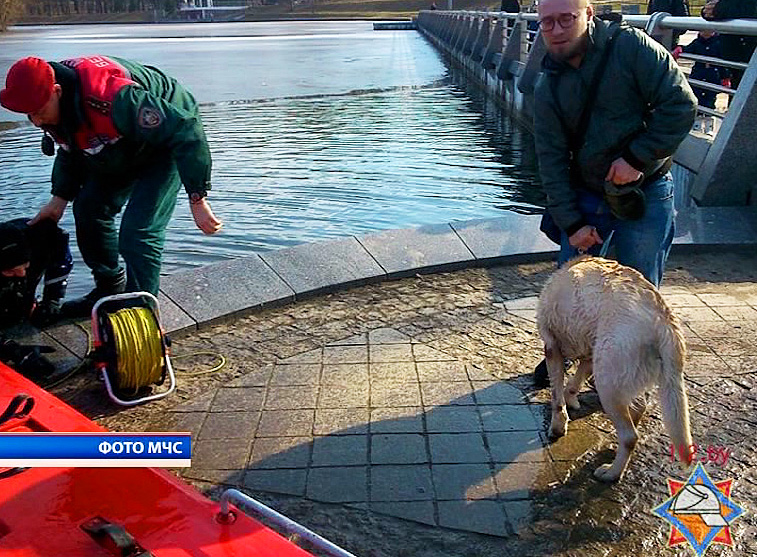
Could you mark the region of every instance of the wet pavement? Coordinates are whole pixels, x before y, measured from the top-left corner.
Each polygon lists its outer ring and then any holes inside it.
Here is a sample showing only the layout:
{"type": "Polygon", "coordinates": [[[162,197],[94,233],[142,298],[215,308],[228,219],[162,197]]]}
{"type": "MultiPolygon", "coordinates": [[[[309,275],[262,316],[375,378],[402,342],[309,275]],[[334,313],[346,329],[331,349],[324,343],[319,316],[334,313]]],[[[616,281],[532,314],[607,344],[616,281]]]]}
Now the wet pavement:
{"type": "MultiPolygon", "coordinates": [[[[355,288],[257,312],[181,336],[174,341],[175,366],[180,369],[178,394],[132,410],[106,404],[101,384],[83,375],[56,389],[57,394],[114,431],[190,430],[194,441],[192,467],[176,472],[214,497],[229,485],[241,489],[360,556],[441,555],[693,555],[684,545],[667,549],[670,527],[650,511],[668,498],[666,478],[687,479],[670,457],[669,439],[663,430],[656,398],[641,427],[641,440],[624,481],[616,485],[601,485],[590,476],[595,467],[612,459],[615,434],[591,389],[581,394],[582,409],[571,414],[568,436],[554,443],[547,442],[548,391],[533,388],[530,372],[542,355],[534,320],[535,298],[554,267],[547,262],[424,275],[355,288]],[[208,373],[218,354],[229,361],[219,372],[208,373]]],[[[757,452],[757,385],[757,257],[752,250],[671,256],[662,293],[684,323],[688,347],[686,372],[694,438],[705,461],[708,449],[727,448],[727,461],[704,464],[714,481],[735,478],[731,498],[747,510],[731,527],[734,548],[712,545],[706,555],[757,555],[757,476],[751,463],[757,452]]]]}

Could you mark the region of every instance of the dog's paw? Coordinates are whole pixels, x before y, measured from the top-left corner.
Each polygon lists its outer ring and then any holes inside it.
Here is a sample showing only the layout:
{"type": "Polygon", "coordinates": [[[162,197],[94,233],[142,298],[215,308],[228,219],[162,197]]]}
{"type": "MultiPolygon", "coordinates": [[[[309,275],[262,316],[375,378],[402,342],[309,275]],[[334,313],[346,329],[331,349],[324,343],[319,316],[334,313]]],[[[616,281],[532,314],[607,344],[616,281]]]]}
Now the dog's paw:
{"type": "Polygon", "coordinates": [[[566,388],[564,395],[567,407],[573,410],[579,410],[581,406],[578,398],[577,393],[572,393],[566,388]]]}
{"type": "Polygon", "coordinates": [[[604,464],[597,468],[594,472],[594,476],[597,480],[608,483],[616,482],[620,480],[622,474],[615,471],[612,464],[604,464]]]}
{"type": "Polygon", "coordinates": [[[549,434],[548,434],[551,439],[556,439],[565,436],[567,432],[567,428],[568,420],[560,416],[556,419],[554,416],[550,425],[549,434]]]}

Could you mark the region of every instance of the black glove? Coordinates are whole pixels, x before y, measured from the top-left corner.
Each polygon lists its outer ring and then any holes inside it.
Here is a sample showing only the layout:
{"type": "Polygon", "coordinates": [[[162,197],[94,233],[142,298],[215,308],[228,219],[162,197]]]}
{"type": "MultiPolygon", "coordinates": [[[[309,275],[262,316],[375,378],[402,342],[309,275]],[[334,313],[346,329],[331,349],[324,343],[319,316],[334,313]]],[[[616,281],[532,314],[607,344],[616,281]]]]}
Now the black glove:
{"type": "Polygon", "coordinates": [[[51,325],[61,319],[61,299],[56,299],[46,300],[44,299],[35,306],[30,316],[29,321],[34,327],[41,329],[51,325]]]}
{"type": "Polygon", "coordinates": [[[47,353],[54,352],[54,348],[48,346],[30,345],[22,345],[10,339],[3,339],[0,343],[0,360],[9,365],[18,372],[30,378],[44,378],[50,375],[55,371],[55,366],[41,353],[47,353]]]}

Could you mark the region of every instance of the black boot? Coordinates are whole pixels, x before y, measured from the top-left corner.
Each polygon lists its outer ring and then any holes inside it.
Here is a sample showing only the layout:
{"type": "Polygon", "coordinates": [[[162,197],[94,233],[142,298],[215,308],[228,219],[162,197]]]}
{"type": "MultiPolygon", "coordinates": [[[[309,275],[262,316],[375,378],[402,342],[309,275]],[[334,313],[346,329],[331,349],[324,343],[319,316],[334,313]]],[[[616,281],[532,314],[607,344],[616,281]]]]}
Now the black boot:
{"type": "Polygon", "coordinates": [[[540,389],[550,387],[550,385],[547,364],[544,358],[536,367],[534,371],[534,386],[540,389]]]}
{"type": "Polygon", "coordinates": [[[126,286],[126,280],[125,271],[122,270],[116,277],[104,279],[96,276],[95,281],[96,287],[86,295],[63,303],[61,310],[61,316],[68,318],[82,318],[89,317],[96,302],[100,299],[106,296],[118,294],[125,292],[126,286]]]}

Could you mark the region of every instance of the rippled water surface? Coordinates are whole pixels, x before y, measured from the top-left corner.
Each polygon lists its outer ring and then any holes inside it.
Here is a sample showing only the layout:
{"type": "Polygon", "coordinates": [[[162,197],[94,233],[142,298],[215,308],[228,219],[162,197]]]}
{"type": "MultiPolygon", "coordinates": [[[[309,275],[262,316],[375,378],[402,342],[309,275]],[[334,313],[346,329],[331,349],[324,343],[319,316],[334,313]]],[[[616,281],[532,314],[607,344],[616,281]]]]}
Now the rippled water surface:
{"type": "MultiPolygon", "coordinates": [[[[205,238],[195,227],[183,195],[169,230],[163,271],[167,273],[224,259],[313,241],[392,228],[494,216],[506,209],[529,212],[538,201],[531,136],[451,75],[434,49],[413,31],[373,32],[369,23],[309,22],[299,23],[122,26],[19,28],[0,38],[0,71],[4,72],[15,59],[32,53],[56,60],[83,53],[111,53],[160,66],[189,85],[202,105],[202,113],[213,156],[212,208],[226,222],[222,233],[205,238]]],[[[26,126],[0,133],[0,219],[31,215],[48,199],[51,160],[39,152],[40,131],[26,126]]],[[[79,262],[71,290],[81,292],[89,288],[88,270],[79,262]]],[[[0,122],[18,120],[17,116],[0,109],[0,122]]],[[[72,229],[70,213],[62,223],[72,229]]]]}

